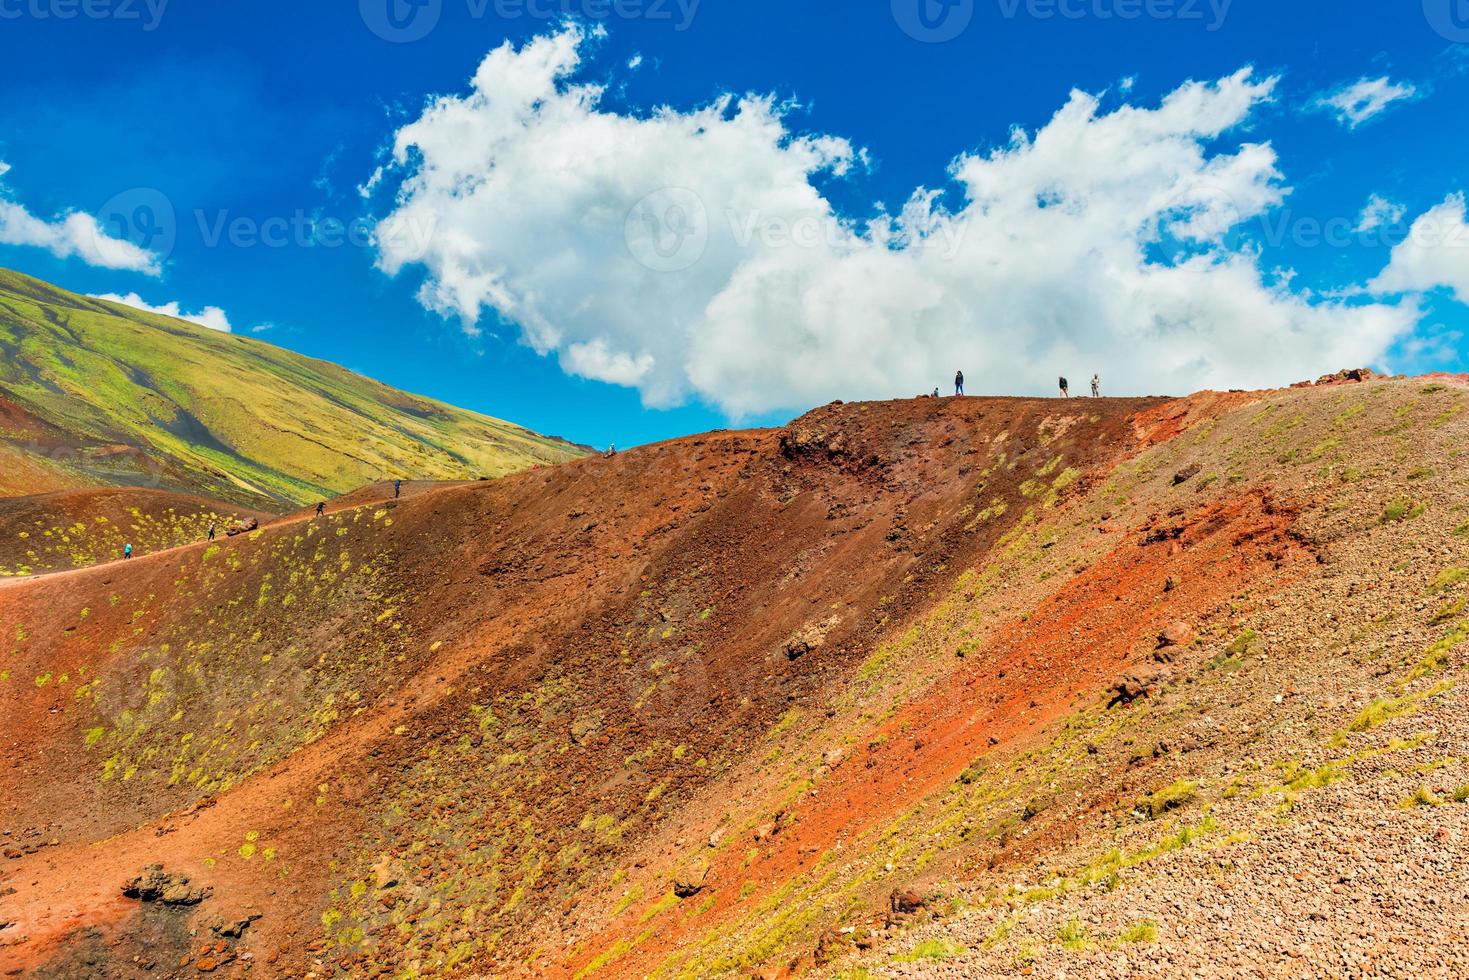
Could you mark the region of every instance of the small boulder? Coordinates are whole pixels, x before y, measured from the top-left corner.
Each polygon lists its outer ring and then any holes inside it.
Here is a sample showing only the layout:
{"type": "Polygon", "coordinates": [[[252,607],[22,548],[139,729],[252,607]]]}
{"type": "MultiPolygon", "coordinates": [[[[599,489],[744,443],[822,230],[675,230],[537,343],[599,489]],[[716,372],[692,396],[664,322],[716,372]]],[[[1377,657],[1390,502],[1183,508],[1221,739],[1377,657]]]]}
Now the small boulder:
{"type": "Polygon", "coordinates": [[[1167,626],[1157,635],[1157,649],[1189,645],[1194,639],[1197,633],[1191,625],[1183,621],[1175,621],[1167,626]]]}
{"type": "Polygon", "coordinates": [[[679,898],[689,898],[699,893],[705,886],[710,868],[709,863],[701,858],[682,868],[674,877],[673,886],[674,894],[679,898]]]}
{"type": "Polygon", "coordinates": [[[829,634],[839,621],[835,616],[822,622],[807,625],[787,639],[783,647],[783,651],[788,661],[795,661],[821,648],[829,634]]]}
{"type": "Polygon", "coordinates": [[[785,654],[788,660],[794,661],[810,653],[813,648],[809,642],[803,639],[798,638],[794,638],[787,643],[785,647],[785,654]]]}
{"type": "Polygon", "coordinates": [[[226,529],[226,535],[230,537],[255,531],[259,526],[258,520],[254,518],[250,518],[246,520],[237,522],[226,529]]]}
{"type": "Polygon", "coordinates": [[[233,940],[241,938],[254,922],[262,918],[258,912],[236,917],[215,917],[206,923],[208,927],[215,936],[233,940]]]}
{"type": "Polygon", "coordinates": [[[1125,675],[1112,685],[1113,696],[1108,705],[1109,708],[1120,704],[1125,705],[1140,698],[1150,697],[1153,692],[1166,684],[1171,676],[1168,671],[1164,670],[1145,675],[1131,674],[1125,675]]]}
{"type": "Polygon", "coordinates": [[[197,905],[212,894],[212,888],[190,885],[190,879],[186,875],[165,873],[161,864],[152,864],[122,888],[123,896],[145,902],[154,902],[174,906],[188,906],[197,905]]]}
{"type": "Polygon", "coordinates": [[[925,903],[921,895],[911,888],[903,888],[901,889],[894,889],[890,895],[890,911],[895,914],[914,914],[923,908],[925,903]]]}
{"type": "Polygon", "coordinates": [[[1202,464],[1194,463],[1175,473],[1172,482],[1174,486],[1180,485],[1198,475],[1202,470],[1202,464]]]}

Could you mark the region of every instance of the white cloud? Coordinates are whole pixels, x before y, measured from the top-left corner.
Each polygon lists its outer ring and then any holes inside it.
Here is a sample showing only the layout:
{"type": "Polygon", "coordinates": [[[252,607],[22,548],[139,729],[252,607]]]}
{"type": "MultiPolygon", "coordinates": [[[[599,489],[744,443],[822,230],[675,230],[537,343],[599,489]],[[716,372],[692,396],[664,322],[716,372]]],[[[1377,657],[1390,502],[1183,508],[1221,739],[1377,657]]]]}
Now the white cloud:
{"type": "Polygon", "coordinates": [[[93,294],[93,298],[114,302],[146,312],[167,316],[183,320],[218,331],[227,333],[232,331],[231,325],[224,311],[218,306],[206,306],[197,313],[183,313],[179,302],[171,301],[157,306],[144,301],[136,292],[124,295],[107,293],[109,294],[93,294]]]}
{"type": "Polygon", "coordinates": [[[782,104],[766,96],[729,97],[687,112],[663,108],[638,117],[601,109],[601,88],[575,80],[586,36],[572,26],[517,50],[506,44],[483,60],[466,95],[436,99],[394,138],[393,161],[378,181],[397,190],[394,210],[379,226],[379,266],[389,274],[422,266],[421,303],[474,329],[487,312],[519,326],[523,341],[575,374],[639,388],[648,404],[663,407],[697,395],[736,417],[830,400],[915,394],[964,370],[976,392],[1049,392],[1058,373],[1079,379],[1100,370],[1109,391],[1163,392],[1287,383],[1341,366],[1374,364],[1418,319],[1413,301],[1328,300],[1291,289],[1287,276],[1263,273],[1253,249],[1233,243],[1228,233],[1275,206],[1286,194],[1273,148],[1256,142],[1214,149],[1271,97],[1276,82],[1244,70],[1213,83],[1188,82],[1155,107],[1102,108],[1098,97],[1079,91],[1037,132],[1014,131],[1006,145],[954,161],[943,192],[919,187],[901,211],[858,221],[839,215],[819,185],[862,172],[863,153],[837,137],[791,133],[782,104]],[[427,227],[433,236],[406,236],[401,229],[427,227]]]}
{"type": "MultiPolygon", "coordinates": [[[[106,233],[92,216],[74,211],[64,213],[49,221],[36,217],[20,204],[0,196],[0,244],[38,247],[46,249],[59,258],[77,257],[90,265],[103,268],[143,272],[150,275],[158,275],[161,271],[158,256],[126,240],[114,238],[106,233]]],[[[0,160],[0,177],[4,177],[12,168],[0,160]]]]}
{"type": "Polygon", "coordinates": [[[627,63],[628,69],[635,70],[641,67],[644,62],[644,57],[640,52],[631,57],[627,63]]]}
{"type": "Polygon", "coordinates": [[[1360,233],[1365,233],[1394,226],[1401,222],[1406,213],[1406,208],[1379,195],[1373,194],[1361,213],[1356,230],[1360,233]]]}
{"type": "Polygon", "coordinates": [[[1455,193],[1414,221],[1405,240],[1394,248],[1388,265],[1370,285],[1371,290],[1380,294],[1425,292],[1439,288],[1449,288],[1460,303],[1469,304],[1469,225],[1466,221],[1466,200],[1463,193],[1455,193]]]}
{"type": "Polygon", "coordinates": [[[1315,107],[1333,112],[1341,123],[1354,129],[1385,111],[1387,107],[1396,102],[1414,98],[1419,92],[1411,83],[1393,83],[1385,76],[1377,79],[1364,78],[1318,97],[1314,103],[1315,107]]]}

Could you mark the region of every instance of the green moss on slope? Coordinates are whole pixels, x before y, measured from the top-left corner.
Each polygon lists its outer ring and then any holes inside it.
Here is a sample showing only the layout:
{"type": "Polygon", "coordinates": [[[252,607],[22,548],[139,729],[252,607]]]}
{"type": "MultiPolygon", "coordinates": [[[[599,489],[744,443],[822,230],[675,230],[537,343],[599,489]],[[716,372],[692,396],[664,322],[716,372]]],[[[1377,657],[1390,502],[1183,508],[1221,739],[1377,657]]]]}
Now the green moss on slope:
{"type": "Polygon", "coordinates": [[[0,274],[0,398],[12,402],[46,429],[45,439],[0,429],[0,450],[41,458],[73,472],[79,485],[139,482],[140,473],[110,474],[105,467],[88,465],[88,452],[115,446],[136,447],[147,459],[143,475],[160,483],[241,502],[302,504],[385,478],[445,480],[493,477],[582,455],[580,447],[501,421],[396,390],[327,362],[311,359],[264,343],[67,292],[5,269],[0,274]]]}

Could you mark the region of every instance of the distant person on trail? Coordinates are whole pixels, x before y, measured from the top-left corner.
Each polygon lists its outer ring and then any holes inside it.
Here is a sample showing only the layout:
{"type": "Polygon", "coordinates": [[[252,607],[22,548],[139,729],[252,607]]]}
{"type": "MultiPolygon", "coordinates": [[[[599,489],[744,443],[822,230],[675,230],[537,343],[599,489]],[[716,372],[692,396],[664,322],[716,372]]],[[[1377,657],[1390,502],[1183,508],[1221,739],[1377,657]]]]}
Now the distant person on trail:
{"type": "Polygon", "coordinates": [[[319,502],[316,507],[315,517],[316,516],[320,517],[324,514],[325,502],[319,502]]]}
{"type": "Polygon", "coordinates": [[[962,397],[964,394],[964,377],[961,369],[961,371],[956,372],[955,381],[955,397],[962,397]]]}
{"type": "Polygon", "coordinates": [[[1059,384],[1060,396],[1064,398],[1069,398],[1069,387],[1067,379],[1063,376],[1059,378],[1059,384]]]}
{"type": "Polygon", "coordinates": [[[131,543],[126,543],[123,550],[123,557],[125,560],[131,558],[132,554],[132,547],[131,543]]]}
{"type": "Polygon", "coordinates": [[[940,397],[939,393],[939,389],[936,387],[933,391],[931,397],[936,398],[940,397]]]}
{"type": "Polygon", "coordinates": [[[394,486],[394,495],[395,499],[400,497],[401,491],[401,480],[396,480],[394,486]]]}
{"type": "Polygon", "coordinates": [[[605,458],[611,458],[615,456],[617,451],[616,452],[615,444],[609,444],[609,446],[605,454],[604,453],[605,458]]]}
{"type": "Polygon", "coordinates": [[[216,523],[212,520],[208,528],[208,540],[212,542],[215,538],[216,532],[216,523]]]}
{"type": "Polygon", "coordinates": [[[1100,397],[1100,386],[1099,375],[1095,374],[1094,375],[1091,381],[1091,388],[1092,398],[1100,397]]]}

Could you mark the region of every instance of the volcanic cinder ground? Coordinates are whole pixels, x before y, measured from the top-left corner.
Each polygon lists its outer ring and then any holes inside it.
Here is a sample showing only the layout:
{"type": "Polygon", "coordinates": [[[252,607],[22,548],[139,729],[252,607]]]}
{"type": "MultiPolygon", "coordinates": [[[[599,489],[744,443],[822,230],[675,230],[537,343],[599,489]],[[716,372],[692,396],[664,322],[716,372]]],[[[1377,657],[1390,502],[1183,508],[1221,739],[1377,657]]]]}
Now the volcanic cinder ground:
{"type": "MultiPolygon", "coordinates": [[[[0,581],[0,973],[45,977],[336,976],[1462,976],[1469,971],[1469,724],[1463,687],[1469,636],[1468,383],[1434,377],[1176,399],[934,399],[826,406],[780,430],[712,434],[472,484],[377,486],[216,542],[162,540],[152,553],[0,581]]],[[[105,494],[25,502],[29,526],[94,528],[105,494]]]]}

